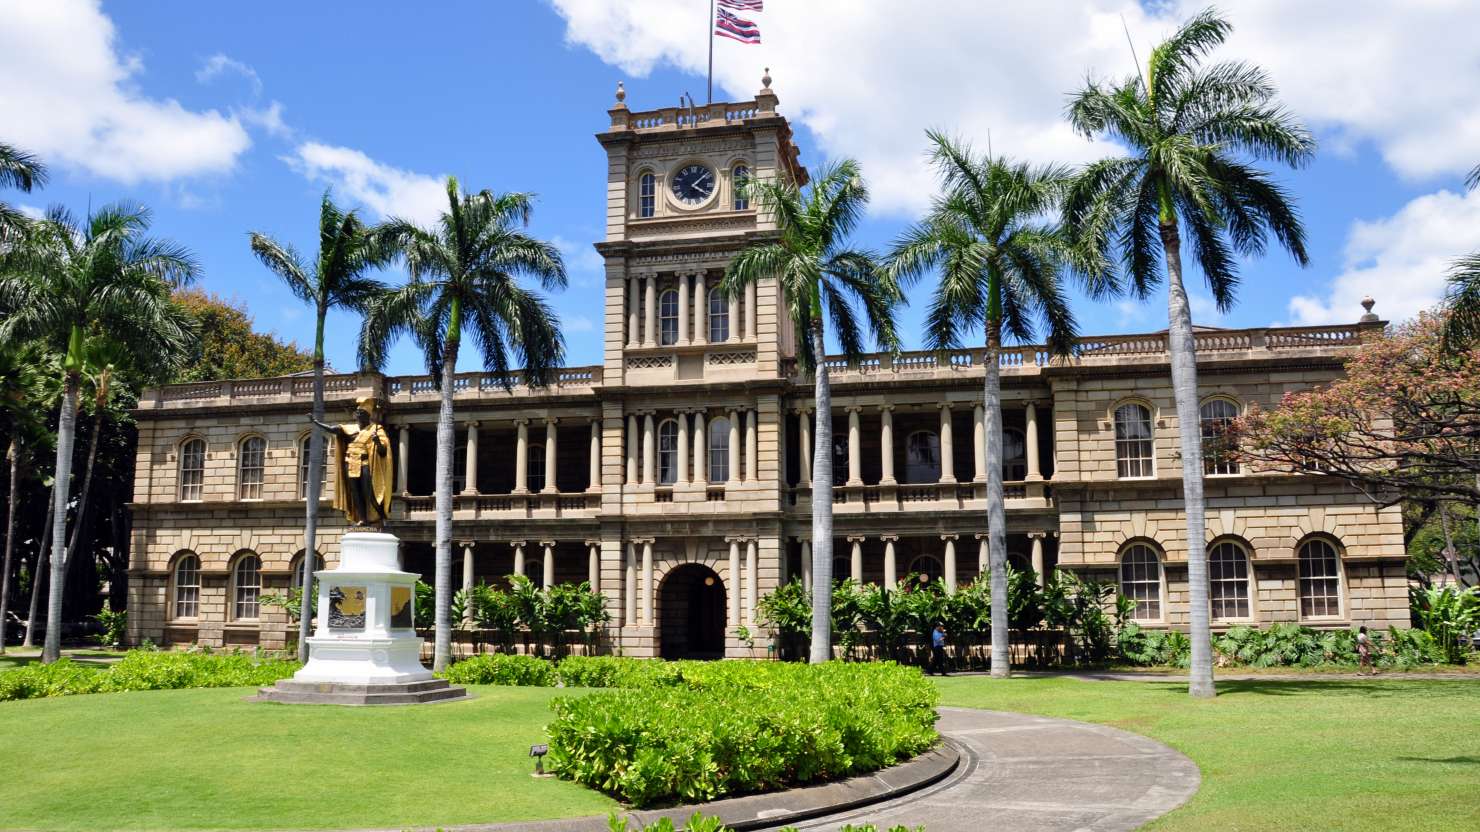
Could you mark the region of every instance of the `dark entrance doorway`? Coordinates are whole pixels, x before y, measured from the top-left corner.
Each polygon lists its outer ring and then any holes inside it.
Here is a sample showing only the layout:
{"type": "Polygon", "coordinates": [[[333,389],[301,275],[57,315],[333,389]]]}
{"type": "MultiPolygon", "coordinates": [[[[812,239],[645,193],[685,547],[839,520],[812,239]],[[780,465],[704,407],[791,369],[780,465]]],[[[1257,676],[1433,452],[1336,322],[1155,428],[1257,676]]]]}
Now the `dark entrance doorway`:
{"type": "Polygon", "coordinates": [[[668,659],[717,659],[723,657],[725,645],[726,599],[725,588],[718,575],[709,567],[699,564],[685,564],[674,569],[665,578],[660,589],[660,614],[661,628],[660,655],[668,659]]]}

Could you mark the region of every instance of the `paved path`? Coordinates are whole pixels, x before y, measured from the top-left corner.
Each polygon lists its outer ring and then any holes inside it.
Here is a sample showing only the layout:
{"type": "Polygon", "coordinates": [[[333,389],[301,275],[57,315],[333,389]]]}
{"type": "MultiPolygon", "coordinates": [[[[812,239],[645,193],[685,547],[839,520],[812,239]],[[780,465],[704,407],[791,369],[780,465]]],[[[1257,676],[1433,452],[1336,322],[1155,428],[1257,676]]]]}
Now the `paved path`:
{"type": "Polygon", "coordinates": [[[985,829],[1018,832],[1062,832],[1132,830],[1179,806],[1195,793],[1200,783],[1199,768],[1186,756],[1150,739],[1105,726],[1003,712],[942,707],[941,733],[962,750],[962,763],[954,774],[931,788],[888,802],[799,824],[800,829],[833,832],[844,823],[873,823],[883,829],[899,823],[910,828],[923,824],[928,832],[978,832],[985,829]]]}

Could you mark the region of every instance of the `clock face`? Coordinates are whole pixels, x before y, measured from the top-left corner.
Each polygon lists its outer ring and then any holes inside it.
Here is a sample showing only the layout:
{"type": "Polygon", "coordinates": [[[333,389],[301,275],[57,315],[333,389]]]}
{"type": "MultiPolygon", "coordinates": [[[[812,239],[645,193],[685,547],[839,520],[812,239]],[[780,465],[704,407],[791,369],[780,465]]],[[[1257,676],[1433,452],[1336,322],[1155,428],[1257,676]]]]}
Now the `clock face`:
{"type": "Polygon", "coordinates": [[[681,202],[687,205],[696,205],[706,200],[714,191],[716,180],[714,173],[710,168],[700,164],[691,164],[678,171],[672,178],[672,190],[675,197],[681,202]]]}

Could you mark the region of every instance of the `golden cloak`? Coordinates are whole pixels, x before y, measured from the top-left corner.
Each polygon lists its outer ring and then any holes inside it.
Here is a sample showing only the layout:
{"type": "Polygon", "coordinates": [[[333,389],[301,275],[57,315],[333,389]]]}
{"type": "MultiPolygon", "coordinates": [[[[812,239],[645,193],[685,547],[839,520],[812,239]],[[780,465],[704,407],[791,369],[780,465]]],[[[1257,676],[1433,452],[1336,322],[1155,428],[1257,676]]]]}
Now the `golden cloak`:
{"type": "Polygon", "coordinates": [[[333,507],[344,512],[350,522],[380,523],[387,519],[390,513],[392,468],[389,439],[381,424],[373,423],[362,429],[355,423],[339,425],[343,434],[336,439],[334,456],[335,488],[333,507]],[[348,475],[363,476],[361,456],[367,458],[374,500],[380,511],[379,518],[363,518],[355,516],[354,506],[349,494],[348,475]],[[372,439],[378,435],[386,451],[384,455],[377,452],[372,439]]]}

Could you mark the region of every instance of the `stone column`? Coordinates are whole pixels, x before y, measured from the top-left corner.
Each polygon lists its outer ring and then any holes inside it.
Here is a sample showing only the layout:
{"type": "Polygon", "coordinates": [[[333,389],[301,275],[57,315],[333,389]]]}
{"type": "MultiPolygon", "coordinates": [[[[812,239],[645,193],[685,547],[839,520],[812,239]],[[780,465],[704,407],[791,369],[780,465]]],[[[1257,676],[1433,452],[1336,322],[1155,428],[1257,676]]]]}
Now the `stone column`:
{"type": "Polygon", "coordinates": [[[1031,566],[1037,576],[1037,581],[1040,587],[1045,585],[1046,580],[1045,569],[1044,539],[1047,534],[1043,532],[1033,532],[1028,535],[1031,542],[1031,566]]]}
{"type": "Polygon", "coordinates": [[[745,572],[745,588],[746,626],[754,628],[756,621],[756,611],[758,595],[758,541],[752,538],[747,541],[745,572]]]}
{"type": "Polygon", "coordinates": [[[952,424],[950,404],[940,403],[940,420],[939,435],[941,466],[940,483],[945,484],[955,483],[952,424]]]}
{"type": "Polygon", "coordinates": [[[744,313],[745,323],[745,339],[753,342],[757,339],[757,281],[750,281],[745,284],[745,309],[744,313]]]}
{"type": "Polygon", "coordinates": [[[698,484],[706,484],[708,480],[707,471],[708,455],[705,411],[701,409],[694,412],[694,422],[692,448],[693,458],[693,481],[698,484]]]}
{"type": "Polygon", "coordinates": [[[1043,480],[1040,463],[1037,416],[1037,409],[1035,403],[1029,402],[1026,407],[1025,416],[1025,432],[1024,436],[1026,448],[1026,480],[1031,481],[1039,481],[1043,480]]]}
{"type": "Polygon", "coordinates": [[[626,453],[626,482],[633,485],[638,484],[640,480],[638,463],[639,455],[639,433],[638,418],[636,414],[629,414],[627,418],[626,453]]]}
{"type": "Polygon", "coordinates": [[[733,537],[727,538],[729,546],[729,580],[730,584],[728,588],[728,628],[732,630],[741,624],[741,604],[742,582],[740,551],[740,539],[733,537]]]}
{"type": "Polygon", "coordinates": [[[517,430],[516,449],[514,494],[523,494],[528,493],[528,419],[523,419],[516,420],[517,430]]]}
{"type": "Polygon", "coordinates": [[[885,543],[884,556],[884,586],[890,589],[897,589],[898,578],[895,548],[894,544],[898,539],[898,535],[884,535],[880,537],[885,543]]]}
{"type": "Polygon", "coordinates": [[[524,548],[527,541],[521,540],[511,542],[514,552],[514,563],[513,568],[514,574],[521,575],[527,575],[524,548]]]}
{"type": "Polygon", "coordinates": [[[695,275],[696,296],[694,300],[696,328],[698,329],[694,339],[696,343],[705,344],[710,343],[709,310],[709,291],[705,274],[701,273],[695,275]]]}
{"type": "Polygon", "coordinates": [[[551,540],[540,541],[543,548],[542,581],[542,586],[546,588],[552,587],[555,582],[555,566],[554,553],[555,541],[551,540]]]}
{"type": "Polygon", "coordinates": [[[802,408],[799,412],[799,485],[810,487],[812,480],[812,465],[813,443],[811,433],[812,424],[810,411],[806,408],[802,408]]]}
{"type": "Polygon", "coordinates": [[[678,277],[678,307],[679,311],[678,318],[677,343],[685,345],[690,343],[689,321],[690,305],[690,289],[691,275],[681,273],[678,277]]]}
{"type": "Polygon", "coordinates": [[[657,292],[658,286],[656,273],[645,277],[645,292],[644,321],[645,329],[643,343],[645,347],[652,347],[657,345],[657,292]]]}
{"type": "Polygon", "coordinates": [[[656,451],[654,417],[651,411],[644,415],[643,422],[642,445],[642,482],[646,485],[652,485],[656,483],[656,451]]]}
{"type": "Polygon", "coordinates": [[[462,575],[462,589],[465,595],[464,612],[463,619],[464,623],[471,624],[474,618],[471,600],[471,593],[475,580],[474,541],[465,541],[461,543],[463,548],[462,575]]]}
{"type": "Polygon", "coordinates": [[[556,463],[558,434],[557,419],[553,417],[546,417],[546,429],[544,461],[544,484],[543,493],[555,493],[559,491],[557,480],[557,467],[556,463]]]}
{"type": "Polygon", "coordinates": [[[986,471],[985,428],[985,413],[983,405],[977,403],[973,410],[973,456],[974,482],[985,482],[987,478],[986,471]]]}
{"type": "Polygon", "coordinates": [[[758,481],[758,410],[752,408],[746,412],[746,428],[745,457],[746,461],[745,480],[753,483],[758,481]]]}
{"type": "Polygon", "coordinates": [[[862,485],[861,472],[861,447],[860,410],[858,406],[847,406],[848,420],[848,474],[847,485],[852,486],[862,485]]]}
{"type": "Polygon", "coordinates": [[[944,553],[943,557],[944,567],[944,582],[948,593],[955,593],[957,586],[957,576],[958,572],[955,542],[958,536],[954,534],[945,534],[941,536],[944,543],[944,553]]]}
{"type": "Polygon", "coordinates": [[[881,464],[882,470],[881,485],[893,485],[897,483],[894,466],[893,425],[892,413],[895,406],[887,404],[880,407],[881,427],[880,431],[881,445],[881,464]]]}
{"type": "Polygon", "coordinates": [[[478,475],[478,432],[479,422],[470,420],[466,425],[465,474],[465,486],[462,493],[466,495],[476,495],[478,491],[477,483],[478,475]]]}
{"type": "Polygon", "coordinates": [[[743,438],[739,421],[739,410],[731,409],[728,413],[728,420],[730,424],[730,433],[728,447],[728,463],[729,469],[727,481],[727,485],[738,485],[740,476],[740,444],[743,438]]]}
{"type": "Polygon", "coordinates": [[[728,325],[728,343],[738,343],[741,338],[741,329],[739,299],[738,295],[732,295],[727,299],[728,307],[727,313],[728,325]]]}
{"type": "Polygon", "coordinates": [[[851,543],[850,560],[850,576],[853,581],[860,584],[863,582],[863,561],[862,544],[866,538],[859,536],[852,536],[847,539],[851,543]]]}
{"type": "Polygon", "coordinates": [[[600,461],[601,453],[601,421],[598,417],[591,422],[589,454],[588,491],[599,491],[601,483],[600,461]]]}
{"type": "Polygon", "coordinates": [[[626,626],[631,627],[637,625],[637,542],[633,540],[627,544],[627,557],[624,575],[624,618],[626,626]]]}
{"type": "Polygon", "coordinates": [[[690,450],[688,429],[689,417],[688,413],[681,411],[675,414],[677,421],[677,446],[675,455],[676,461],[676,484],[686,484],[689,480],[689,469],[688,462],[690,450]]]}
{"type": "Polygon", "coordinates": [[[626,344],[629,348],[638,346],[640,333],[639,318],[640,297],[641,293],[639,279],[635,277],[630,277],[627,282],[628,287],[627,310],[627,330],[626,344]]]}
{"type": "Polygon", "coordinates": [[[812,586],[813,567],[811,545],[809,540],[803,539],[801,542],[801,576],[803,585],[805,590],[810,593],[812,586]]]}
{"type": "Polygon", "coordinates": [[[989,559],[989,535],[985,533],[978,533],[974,535],[979,544],[978,551],[978,581],[988,575],[990,566],[989,559]]]}
{"type": "Polygon", "coordinates": [[[600,540],[587,540],[586,544],[588,548],[588,582],[590,589],[594,594],[600,592],[600,540]]]}
{"type": "Polygon", "coordinates": [[[645,539],[642,543],[642,596],[641,600],[642,610],[642,625],[647,626],[652,626],[654,622],[654,580],[653,557],[653,539],[645,539]]]}
{"type": "MultiPolygon", "coordinates": [[[[403,496],[409,495],[409,449],[411,429],[410,425],[401,425],[398,430],[397,471],[397,488],[403,496]]],[[[328,440],[325,439],[325,453],[326,471],[328,462],[328,440]]]]}

